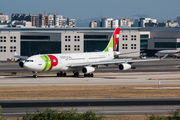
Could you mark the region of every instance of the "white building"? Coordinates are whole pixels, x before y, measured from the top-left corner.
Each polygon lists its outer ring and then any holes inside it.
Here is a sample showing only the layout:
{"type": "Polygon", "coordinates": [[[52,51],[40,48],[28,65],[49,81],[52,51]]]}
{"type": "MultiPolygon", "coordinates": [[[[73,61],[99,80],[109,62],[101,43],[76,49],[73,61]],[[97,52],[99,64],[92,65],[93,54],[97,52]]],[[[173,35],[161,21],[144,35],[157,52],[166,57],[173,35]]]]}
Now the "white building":
{"type": "Polygon", "coordinates": [[[28,21],[17,21],[15,20],[11,22],[12,26],[21,26],[28,27],[32,27],[32,22],[28,21]]]}
{"type": "Polygon", "coordinates": [[[121,19],[119,22],[119,26],[122,27],[132,27],[130,26],[134,23],[128,19],[121,19]]]}
{"type": "Polygon", "coordinates": [[[164,23],[166,23],[166,27],[175,27],[179,26],[178,22],[177,21],[169,20],[166,22],[164,23]]]}
{"type": "Polygon", "coordinates": [[[113,18],[105,18],[103,19],[102,20],[102,27],[111,27],[111,21],[113,21],[113,18]]]}
{"type": "Polygon", "coordinates": [[[136,19],[134,25],[134,27],[145,27],[145,23],[157,23],[157,19],[145,18],[139,18],[141,19],[136,19]]]}
{"type": "Polygon", "coordinates": [[[101,19],[97,21],[97,27],[107,27],[105,28],[112,27],[119,27],[118,20],[113,20],[113,18],[103,18],[105,19],[101,19]]]}
{"type": "Polygon", "coordinates": [[[64,18],[63,17],[62,15],[54,14],[50,14],[48,15],[49,17],[49,25],[52,26],[60,26],[61,22],[59,21],[64,18]]]}
{"type": "Polygon", "coordinates": [[[51,14],[47,15],[49,16],[49,26],[52,27],[75,27],[76,25],[76,19],[65,18],[61,15],[55,14],[51,14]]]}
{"type": "Polygon", "coordinates": [[[97,21],[93,21],[89,23],[89,27],[93,27],[91,28],[97,27],[97,21]]]}

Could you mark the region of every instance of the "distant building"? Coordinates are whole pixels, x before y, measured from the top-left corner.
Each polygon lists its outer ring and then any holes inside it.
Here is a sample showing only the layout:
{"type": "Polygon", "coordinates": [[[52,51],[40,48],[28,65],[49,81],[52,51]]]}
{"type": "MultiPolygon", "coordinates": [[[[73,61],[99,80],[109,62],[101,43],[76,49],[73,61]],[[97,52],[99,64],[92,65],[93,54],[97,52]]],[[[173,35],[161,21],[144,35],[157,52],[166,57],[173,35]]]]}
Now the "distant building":
{"type": "Polygon", "coordinates": [[[11,21],[16,21],[14,20],[19,21],[31,21],[31,16],[33,15],[29,14],[12,14],[11,17],[11,21]]]}
{"type": "Polygon", "coordinates": [[[48,26],[51,27],[76,27],[76,19],[66,18],[65,19],[62,15],[54,14],[50,14],[48,15],[49,19],[49,23],[48,26]]]}
{"type": "Polygon", "coordinates": [[[61,24],[60,19],[64,18],[63,17],[62,15],[54,14],[50,14],[48,15],[49,17],[49,26],[59,26],[61,24]]]}
{"type": "MultiPolygon", "coordinates": [[[[156,23],[148,22],[150,23],[145,23],[145,27],[159,27],[159,24],[160,23],[156,23]]],[[[163,23],[161,24],[160,25],[162,27],[164,27],[166,25],[163,23]]]]}
{"type": "Polygon", "coordinates": [[[106,28],[113,27],[119,27],[118,22],[118,20],[113,20],[113,18],[103,18],[105,19],[101,19],[97,21],[97,27],[108,27],[106,28]]]}
{"type": "Polygon", "coordinates": [[[76,19],[67,18],[67,26],[70,27],[76,27],[76,19]]]}
{"type": "Polygon", "coordinates": [[[164,23],[166,23],[166,27],[175,27],[179,26],[178,22],[177,21],[169,20],[166,22],[164,23]]]}
{"type": "Polygon", "coordinates": [[[179,25],[180,25],[180,17],[179,15],[176,19],[179,25]]]}
{"type": "Polygon", "coordinates": [[[49,17],[44,14],[39,14],[39,25],[35,27],[44,27],[49,25],[49,17]]]}
{"type": "Polygon", "coordinates": [[[91,28],[97,27],[97,21],[93,21],[89,23],[89,27],[93,27],[91,28]]]}
{"type": "Polygon", "coordinates": [[[123,19],[119,20],[119,26],[122,27],[131,27],[133,24],[133,22],[128,19],[123,19]]]}
{"type": "Polygon", "coordinates": [[[147,23],[145,23],[145,27],[175,27],[179,26],[178,22],[176,21],[171,20],[167,20],[167,21],[160,23],[159,22],[155,23],[151,22],[147,23]]]}
{"type": "Polygon", "coordinates": [[[3,15],[1,12],[0,16],[0,20],[3,21],[8,21],[8,15],[3,15]]]}
{"type": "Polygon", "coordinates": [[[37,26],[35,27],[39,26],[39,16],[37,15],[32,15],[31,18],[32,26],[37,26]]]}
{"type": "Polygon", "coordinates": [[[97,25],[97,27],[107,27],[105,28],[114,27],[112,28],[117,27],[131,27],[133,23],[133,22],[128,19],[115,20],[112,18],[104,18],[97,21],[94,21],[90,22],[89,27],[94,27],[96,23],[97,25]]]}
{"type": "Polygon", "coordinates": [[[28,21],[13,21],[11,24],[13,25],[11,26],[15,26],[13,27],[17,26],[30,27],[32,27],[32,22],[28,21]]]}
{"type": "Polygon", "coordinates": [[[12,14],[11,19],[11,21],[27,21],[32,22],[32,26],[41,27],[47,26],[49,23],[49,21],[48,16],[47,16],[44,14],[35,15],[27,14],[12,14]]]}
{"type": "Polygon", "coordinates": [[[139,19],[135,19],[134,27],[145,27],[146,22],[147,23],[156,24],[157,23],[157,19],[145,18],[141,18],[139,19]]]}
{"type": "Polygon", "coordinates": [[[4,20],[6,21],[0,20],[0,27],[8,27],[11,23],[11,21],[9,20],[4,20]]]}
{"type": "Polygon", "coordinates": [[[0,13],[0,27],[7,27],[11,22],[12,21],[8,20],[8,15],[3,15],[3,13],[0,13]]]}

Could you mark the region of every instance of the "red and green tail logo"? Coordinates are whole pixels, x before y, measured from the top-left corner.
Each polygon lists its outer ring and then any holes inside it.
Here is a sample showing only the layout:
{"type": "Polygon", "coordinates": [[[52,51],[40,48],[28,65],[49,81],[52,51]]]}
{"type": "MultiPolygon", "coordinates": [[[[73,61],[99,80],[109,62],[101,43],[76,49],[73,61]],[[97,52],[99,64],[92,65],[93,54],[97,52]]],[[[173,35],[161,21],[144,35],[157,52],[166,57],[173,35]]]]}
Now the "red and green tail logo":
{"type": "Polygon", "coordinates": [[[44,55],[39,57],[43,58],[41,59],[45,61],[45,65],[43,70],[41,71],[45,71],[46,69],[50,70],[55,66],[57,66],[58,62],[58,60],[55,56],[51,55],[44,55]]]}
{"type": "Polygon", "coordinates": [[[118,40],[119,38],[120,28],[116,28],[107,46],[104,51],[105,52],[109,52],[109,49],[112,48],[114,52],[115,51],[116,51],[118,40]]]}

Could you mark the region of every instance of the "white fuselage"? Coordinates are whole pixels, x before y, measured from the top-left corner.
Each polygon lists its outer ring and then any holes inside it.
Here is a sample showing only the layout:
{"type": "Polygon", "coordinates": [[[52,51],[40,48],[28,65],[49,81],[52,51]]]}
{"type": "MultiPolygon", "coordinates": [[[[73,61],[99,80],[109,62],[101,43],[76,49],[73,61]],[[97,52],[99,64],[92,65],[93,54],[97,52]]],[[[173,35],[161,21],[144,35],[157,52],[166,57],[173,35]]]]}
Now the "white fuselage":
{"type": "Polygon", "coordinates": [[[157,51],[159,52],[155,53],[156,56],[161,57],[162,57],[168,54],[169,55],[180,56],[180,50],[163,50],[161,51],[157,51]]]}
{"type": "Polygon", "coordinates": [[[114,53],[112,52],[91,52],[87,53],[78,53],[60,54],[47,54],[35,55],[28,58],[24,63],[24,67],[28,69],[28,70],[35,71],[70,71],[79,71],[83,68],[81,67],[69,67],[73,64],[76,64],[92,62],[96,62],[110,60],[114,59],[114,53]]]}

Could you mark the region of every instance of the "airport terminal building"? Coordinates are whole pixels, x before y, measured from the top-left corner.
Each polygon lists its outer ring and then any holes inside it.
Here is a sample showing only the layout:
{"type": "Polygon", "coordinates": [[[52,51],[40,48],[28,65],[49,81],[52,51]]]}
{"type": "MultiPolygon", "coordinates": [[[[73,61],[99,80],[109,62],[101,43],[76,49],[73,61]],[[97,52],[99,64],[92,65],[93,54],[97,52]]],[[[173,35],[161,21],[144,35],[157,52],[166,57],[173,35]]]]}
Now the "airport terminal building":
{"type": "MultiPolygon", "coordinates": [[[[37,54],[65,53],[82,52],[93,52],[97,50],[104,50],[108,43],[115,29],[116,28],[14,28],[10,27],[8,28],[0,28],[0,61],[14,60],[14,54],[15,50],[19,55],[25,56],[29,56],[37,54]]],[[[152,56],[159,50],[170,49],[180,49],[180,27],[170,28],[158,28],[154,27],[150,28],[130,27],[128,28],[121,28],[119,39],[118,47],[118,51],[122,53],[138,51],[143,50],[143,55],[152,56]]],[[[141,52],[137,52],[120,56],[121,57],[139,57],[141,52]]]]}

